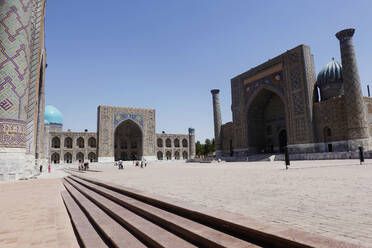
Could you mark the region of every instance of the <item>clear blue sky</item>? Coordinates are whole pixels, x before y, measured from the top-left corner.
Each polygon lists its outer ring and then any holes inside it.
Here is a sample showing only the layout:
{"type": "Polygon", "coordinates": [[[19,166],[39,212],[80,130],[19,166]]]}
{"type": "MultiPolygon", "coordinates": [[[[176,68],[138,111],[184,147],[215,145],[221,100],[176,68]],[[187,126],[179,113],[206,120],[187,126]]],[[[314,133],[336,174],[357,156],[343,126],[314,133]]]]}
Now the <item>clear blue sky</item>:
{"type": "Polygon", "coordinates": [[[340,62],[339,43],[333,34],[342,29],[352,27],[357,28],[354,38],[360,74],[364,92],[368,82],[372,85],[372,0],[311,1],[289,0],[254,1],[244,0],[137,0],[133,1],[123,0],[100,1],[96,0],[68,0],[58,1],[48,0],[47,4],[46,21],[46,42],[48,67],[46,74],[46,102],[55,106],[61,110],[64,116],[64,129],[97,131],[97,105],[108,105],[150,108],[156,109],[156,126],[157,132],[165,131],[169,133],[186,133],[189,126],[196,129],[197,141],[213,137],[213,116],[210,89],[220,88],[221,107],[223,122],[231,121],[231,100],[230,79],[235,76],[272,58],[300,44],[309,45],[315,58],[316,73],[334,57],[340,62]]]}

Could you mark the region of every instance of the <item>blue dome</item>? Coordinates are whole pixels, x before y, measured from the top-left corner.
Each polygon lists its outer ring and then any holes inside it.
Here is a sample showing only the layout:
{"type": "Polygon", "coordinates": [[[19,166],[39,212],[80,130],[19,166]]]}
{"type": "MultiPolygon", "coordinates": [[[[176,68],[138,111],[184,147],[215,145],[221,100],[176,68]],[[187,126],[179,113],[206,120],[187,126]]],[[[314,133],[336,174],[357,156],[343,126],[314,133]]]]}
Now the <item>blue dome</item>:
{"type": "Polygon", "coordinates": [[[44,115],[45,120],[51,124],[63,124],[63,116],[61,112],[55,107],[51,105],[47,105],[45,108],[45,117],[44,115]]]}
{"type": "Polygon", "coordinates": [[[318,86],[319,85],[325,84],[342,81],[342,65],[338,62],[334,60],[333,60],[327,64],[319,73],[317,79],[318,86]]]}

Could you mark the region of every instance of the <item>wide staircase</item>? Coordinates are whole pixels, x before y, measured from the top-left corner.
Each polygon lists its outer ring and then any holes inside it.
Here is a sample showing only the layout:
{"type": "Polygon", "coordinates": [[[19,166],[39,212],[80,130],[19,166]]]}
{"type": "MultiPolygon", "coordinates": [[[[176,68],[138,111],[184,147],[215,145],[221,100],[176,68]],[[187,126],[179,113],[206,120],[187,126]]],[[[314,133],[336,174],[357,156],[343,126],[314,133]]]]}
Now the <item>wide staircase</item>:
{"type": "Polygon", "coordinates": [[[72,174],[62,180],[66,189],[61,193],[72,222],[79,244],[83,247],[169,247],[173,248],[194,247],[211,247],[215,248],[228,247],[312,247],[294,241],[250,228],[225,220],[218,216],[213,216],[153,198],[135,191],[120,186],[94,179],[85,177],[81,174],[72,174]]]}

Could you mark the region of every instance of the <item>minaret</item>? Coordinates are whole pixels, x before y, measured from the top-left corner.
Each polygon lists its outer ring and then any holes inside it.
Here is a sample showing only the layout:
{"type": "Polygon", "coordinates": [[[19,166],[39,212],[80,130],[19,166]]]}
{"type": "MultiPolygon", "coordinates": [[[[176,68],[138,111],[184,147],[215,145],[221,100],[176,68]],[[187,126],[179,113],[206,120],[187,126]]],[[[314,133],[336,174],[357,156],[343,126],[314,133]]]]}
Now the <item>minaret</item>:
{"type": "Polygon", "coordinates": [[[369,136],[368,131],[368,125],[362,91],[360,81],[357,64],[353,42],[352,36],[354,35],[355,29],[346,29],[337,33],[336,36],[340,42],[341,57],[343,70],[342,68],[344,88],[344,97],[345,101],[344,103],[347,122],[347,138],[349,141],[349,150],[357,150],[359,145],[367,145],[369,136]]]}
{"type": "Polygon", "coordinates": [[[189,159],[194,159],[196,154],[194,153],[196,152],[195,149],[195,130],[194,128],[190,128],[188,129],[189,135],[189,159]]]}
{"type": "Polygon", "coordinates": [[[221,127],[222,123],[221,116],[220,104],[219,97],[219,89],[212,89],[211,91],[213,100],[213,104],[214,124],[215,141],[216,145],[216,155],[218,158],[221,154],[221,136],[220,138],[221,131],[221,127]]]}

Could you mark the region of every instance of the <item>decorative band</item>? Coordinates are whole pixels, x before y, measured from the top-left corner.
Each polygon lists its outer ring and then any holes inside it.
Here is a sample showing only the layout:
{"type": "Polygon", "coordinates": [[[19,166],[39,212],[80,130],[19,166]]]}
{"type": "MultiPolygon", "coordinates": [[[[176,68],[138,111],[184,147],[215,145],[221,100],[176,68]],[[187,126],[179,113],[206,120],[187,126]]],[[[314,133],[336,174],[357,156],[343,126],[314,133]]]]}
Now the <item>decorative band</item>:
{"type": "Polygon", "coordinates": [[[22,148],[26,147],[26,121],[7,119],[0,119],[0,146],[5,147],[18,147],[22,148]]]}

